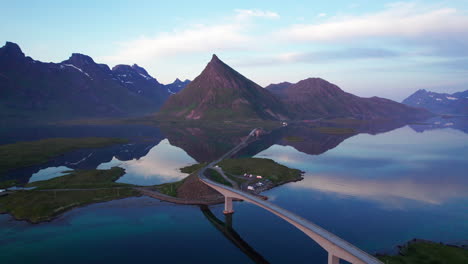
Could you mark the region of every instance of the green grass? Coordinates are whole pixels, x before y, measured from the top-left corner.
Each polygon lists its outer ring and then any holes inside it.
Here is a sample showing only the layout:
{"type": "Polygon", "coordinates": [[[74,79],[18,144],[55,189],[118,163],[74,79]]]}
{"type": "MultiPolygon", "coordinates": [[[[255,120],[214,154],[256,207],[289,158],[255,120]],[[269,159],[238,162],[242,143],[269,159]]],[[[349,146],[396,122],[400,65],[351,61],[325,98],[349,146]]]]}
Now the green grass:
{"type": "Polygon", "coordinates": [[[292,169],[285,166],[277,163],[271,159],[253,158],[240,158],[238,159],[228,159],[221,161],[218,165],[226,172],[235,175],[242,175],[245,173],[256,175],[260,175],[264,178],[268,179],[275,184],[280,184],[285,182],[297,180],[301,179],[302,175],[301,171],[296,169],[292,169]]]}
{"type": "Polygon", "coordinates": [[[202,168],[202,167],[206,166],[207,163],[200,163],[196,164],[190,165],[179,169],[183,173],[185,173],[190,174],[195,172],[202,168]]]}
{"type": "Polygon", "coordinates": [[[225,173],[226,176],[230,179],[236,182],[239,186],[243,184],[243,183],[247,181],[247,179],[243,179],[238,177],[236,177],[229,173],[225,173]]]}
{"type": "Polygon", "coordinates": [[[34,223],[50,220],[59,215],[73,208],[99,202],[107,201],[134,196],[138,196],[139,192],[131,188],[123,188],[119,189],[104,189],[96,190],[74,191],[19,191],[0,198],[0,213],[8,213],[12,215],[17,219],[22,220],[27,220],[34,223]]]}
{"type": "Polygon", "coordinates": [[[44,139],[36,141],[20,142],[14,143],[14,144],[0,145],[0,177],[4,173],[10,170],[44,163],[53,158],[70,151],[85,148],[98,148],[115,144],[120,144],[128,142],[124,139],[114,138],[103,138],[92,137],[88,138],[56,138],[44,139]]]}
{"type": "Polygon", "coordinates": [[[354,129],[350,128],[332,127],[315,127],[317,128],[312,128],[312,130],[325,134],[339,135],[346,134],[355,134],[356,132],[354,129]]]}
{"type": "Polygon", "coordinates": [[[170,183],[166,183],[159,185],[154,186],[155,189],[161,193],[169,196],[176,197],[177,197],[178,193],[177,192],[178,188],[184,183],[185,179],[183,179],[183,180],[175,182],[170,183]]]}
{"type": "Polygon", "coordinates": [[[418,242],[411,243],[400,250],[400,255],[394,256],[379,256],[379,259],[386,264],[421,264],[425,263],[434,264],[464,264],[468,263],[468,249],[450,246],[429,242],[424,242],[420,241],[418,242]]]}
{"type": "Polygon", "coordinates": [[[213,169],[207,169],[205,173],[206,176],[210,179],[214,181],[230,187],[232,187],[232,184],[226,180],[223,176],[213,169]]]}
{"type": "Polygon", "coordinates": [[[304,138],[296,136],[287,136],[283,138],[285,140],[291,142],[303,142],[304,140],[304,138]]]}
{"type": "Polygon", "coordinates": [[[123,187],[130,186],[132,185],[121,183],[116,183],[115,181],[125,174],[125,170],[121,168],[117,167],[113,167],[108,170],[100,170],[96,169],[90,170],[74,171],[66,175],[58,177],[43,181],[39,181],[27,184],[26,187],[37,187],[38,190],[43,189],[85,189],[100,188],[123,187]]]}
{"type": "Polygon", "coordinates": [[[16,180],[10,180],[6,181],[0,182],[0,189],[4,189],[12,187],[18,185],[18,181],[16,180]]]}

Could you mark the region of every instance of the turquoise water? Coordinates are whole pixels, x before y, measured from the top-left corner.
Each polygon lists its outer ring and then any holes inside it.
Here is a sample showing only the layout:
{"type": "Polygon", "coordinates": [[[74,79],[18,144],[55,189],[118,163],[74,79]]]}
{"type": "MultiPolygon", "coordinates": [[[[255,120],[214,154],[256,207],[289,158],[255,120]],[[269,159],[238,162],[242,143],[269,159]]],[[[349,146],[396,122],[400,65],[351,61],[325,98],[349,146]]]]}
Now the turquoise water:
{"type": "MultiPolygon", "coordinates": [[[[395,246],[413,238],[420,238],[446,242],[454,242],[468,239],[468,134],[452,129],[429,130],[419,133],[408,127],[404,127],[377,135],[361,134],[346,138],[324,137],[314,143],[314,149],[328,149],[320,155],[307,154],[286,143],[279,138],[254,156],[271,158],[280,163],[305,171],[303,181],[287,184],[266,192],[272,202],[298,214],[321,226],[363,249],[371,253],[392,251],[395,246]],[[338,143],[330,147],[328,140],[338,143]]],[[[149,198],[140,197],[92,205],[69,212],[51,222],[34,225],[13,219],[7,215],[0,215],[0,263],[138,263],[142,262],[203,263],[251,263],[252,259],[238,248],[214,226],[198,207],[174,205],[149,198]]],[[[232,226],[239,238],[258,254],[271,263],[326,263],[326,252],[299,231],[282,220],[255,206],[242,202],[236,202],[232,226]]],[[[139,170],[154,173],[156,179],[180,165],[194,162],[181,147],[171,146],[163,140],[144,156],[121,163],[132,174],[139,170]],[[146,167],[145,159],[150,164],[154,162],[159,165],[146,167]]],[[[209,207],[215,217],[224,222],[223,205],[209,207]]],[[[305,149],[307,141],[302,143],[299,149],[305,149]]]]}

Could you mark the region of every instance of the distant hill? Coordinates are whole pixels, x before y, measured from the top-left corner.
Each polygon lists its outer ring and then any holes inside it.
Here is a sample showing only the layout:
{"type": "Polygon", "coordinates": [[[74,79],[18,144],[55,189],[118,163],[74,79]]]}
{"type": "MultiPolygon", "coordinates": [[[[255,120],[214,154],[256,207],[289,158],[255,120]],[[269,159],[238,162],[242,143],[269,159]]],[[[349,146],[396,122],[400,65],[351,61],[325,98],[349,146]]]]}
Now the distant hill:
{"type": "Polygon", "coordinates": [[[14,43],[8,42],[0,50],[0,109],[3,122],[10,120],[33,120],[37,121],[52,120],[60,120],[74,118],[132,116],[155,112],[169,96],[168,90],[142,68],[138,66],[118,65],[111,70],[107,65],[97,63],[89,56],[75,53],[67,60],[60,63],[44,63],[25,56],[18,45],[14,43]]]}
{"type": "Polygon", "coordinates": [[[182,81],[177,78],[173,83],[164,85],[164,86],[170,94],[174,94],[179,92],[185,88],[190,82],[190,80],[188,80],[182,81]]]}
{"type": "Polygon", "coordinates": [[[468,116],[468,90],[451,94],[439,93],[428,91],[422,89],[417,91],[411,95],[407,98],[403,100],[403,104],[409,105],[411,106],[424,108],[432,112],[440,114],[464,115],[468,116]]]}
{"type": "Polygon", "coordinates": [[[292,85],[292,83],[286,82],[280,82],[282,83],[275,84],[271,84],[264,88],[266,89],[272,93],[277,95],[281,95],[285,89],[292,85]]]}
{"type": "Polygon", "coordinates": [[[325,80],[318,78],[309,78],[294,84],[287,83],[273,84],[266,87],[282,100],[287,107],[289,112],[297,119],[311,119],[323,117],[338,117],[355,118],[364,120],[383,119],[402,119],[406,120],[424,118],[431,115],[428,111],[407,106],[388,99],[376,97],[368,98],[364,98],[345,92],[337,86],[325,80]]]}
{"type": "Polygon", "coordinates": [[[192,81],[180,92],[171,96],[163,106],[158,114],[159,118],[198,120],[218,120],[273,119],[285,119],[288,117],[284,105],[274,96],[269,92],[245,77],[224,63],[214,54],[211,60],[201,74],[192,81]]]}

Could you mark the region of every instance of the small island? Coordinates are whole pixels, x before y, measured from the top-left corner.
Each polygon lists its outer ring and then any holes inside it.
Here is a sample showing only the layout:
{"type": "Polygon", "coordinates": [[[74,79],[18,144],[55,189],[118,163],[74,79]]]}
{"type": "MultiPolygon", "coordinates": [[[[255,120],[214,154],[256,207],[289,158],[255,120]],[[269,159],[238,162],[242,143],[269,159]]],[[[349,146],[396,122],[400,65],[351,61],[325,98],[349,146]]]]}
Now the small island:
{"type": "Polygon", "coordinates": [[[33,223],[37,223],[45,221],[50,221],[61,214],[74,208],[100,202],[101,202],[141,195],[139,191],[135,190],[133,185],[118,183],[114,182],[126,172],[123,168],[114,167],[108,170],[93,170],[73,171],[66,175],[47,180],[30,183],[25,186],[35,188],[31,190],[22,190],[11,192],[7,195],[0,197],[0,213],[8,213],[18,220],[25,220],[33,223]]]}

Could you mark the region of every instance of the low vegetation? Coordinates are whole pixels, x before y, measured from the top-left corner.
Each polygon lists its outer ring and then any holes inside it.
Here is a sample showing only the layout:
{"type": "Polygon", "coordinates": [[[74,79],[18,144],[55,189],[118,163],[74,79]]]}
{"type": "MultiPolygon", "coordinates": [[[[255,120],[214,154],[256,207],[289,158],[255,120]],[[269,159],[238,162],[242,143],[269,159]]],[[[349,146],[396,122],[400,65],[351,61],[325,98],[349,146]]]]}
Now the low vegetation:
{"type": "Polygon", "coordinates": [[[66,175],[43,181],[34,182],[27,185],[29,187],[37,187],[33,190],[25,191],[16,191],[0,198],[0,213],[8,213],[21,220],[27,220],[34,223],[50,220],[60,214],[75,207],[81,206],[89,204],[140,195],[140,193],[132,188],[132,185],[119,183],[114,182],[118,179],[126,172],[123,168],[114,167],[108,170],[92,170],[74,171],[66,175]]]}
{"type": "Polygon", "coordinates": [[[134,196],[138,196],[139,192],[131,188],[116,188],[112,189],[83,190],[57,191],[41,191],[37,190],[27,191],[18,191],[6,196],[0,198],[0,213],[8,213],[19,220],[27,220],[33,223],[48,221],[61,214],[76,207],[82,206],[94,203],[107,201],[134,196]]]}
{"type": "Polygon", "coordinates": [[[415,242],[411,242],[400,249],[399,255],[395,256],[381,256],[377,257],[385,264],[421,264],[425,263],[442,264],[446,263],[449,264],[463,264],[468,263],[468,249],[464,248],[440,244],[427,241],[417,241],[415,242]]]}
{"type": "Polygon", "coordinates": [[[154,186],[154,189],[163,194],[174,197],[177,197],[177,191],[180,186],[184,183],[185,179],[179,181],[170,183],[165,183],[160,185],[154,186]]]}
{"type": "Polygon", "coordinates": [[[262,176],[263,178],[268,179],[276,185],[291,181],[301,180],[302,176],[302,172],[296,169],[292,169],[285,166],[277,163],[271,159],[255,158],[240,158],[236,159],[228,159],[221,161],[218,165],[227,173],[235,175],[242,175],[245,173],[262,176]]]}
{"type": "Polygon", "coordinates": [[[233,187],[231,183],[226,180],[222,175],[215,170],[213,169],[207,169],[205,173],[206,176],[210,179],[221,184],[231,187],[233,187]]]}
{"type": "Polygon", "coordinates": [[[74,171],[68,174],[58,177],[43,181],[39,181],[28,184],[27,187],[37,187],[37,190],[46,189],[87,189],[121,187],[128,187],[132,185],[121,183],[116,183],[115,181],[125,174],[125,169],[118,167],[113,167],[108,170],[100,170],[96,169],[90,170],[74,171]]]}
{"type": "Polygon", "coordinates": [[[44,163],[53,158],[70,151],[85,148],[98,148],[116,144],[126,143],[128,140],[116,138],[106,138],[90,137],[88,138],[53,138],[34,141],[22,142],[13,143],[13,144],[0,145],[0,176],[7,171],[14,169],[21,168],[44,163]]]}
{"type": "Polygon", "coordinates": [[[337,135],[348,134],[353,134],[358,133],[352,128],[333,127],[315,127],[317,128],[312,128],[312,130],[325,134],[337,135]]]}
{"type": "Polygon", "coordinates": [[[17,184],[18,186],[18,181],[16,180],[8,180],[6,181],[0,182],[0,189],[4,189],[16,186],[17,184]]]}
{"type": "Polygon", "coordinates": [[[190,174],[195,172],[204,167],[208,163],[197,163],[199,164],[195,164],[191,165],[181,168],[180,169],[181,172],[184,173],[190,174]]]}
{"type": "Polygon", "coordinates": [[[238,175],[237,177],[229,173],[225,173],[225,174],[227,177],[235,182],[240,186],[244,183],[247,182],[247,179],[240,178],[238,175]]]}

